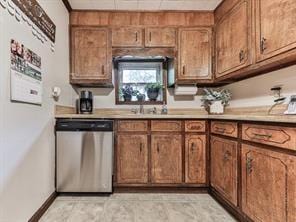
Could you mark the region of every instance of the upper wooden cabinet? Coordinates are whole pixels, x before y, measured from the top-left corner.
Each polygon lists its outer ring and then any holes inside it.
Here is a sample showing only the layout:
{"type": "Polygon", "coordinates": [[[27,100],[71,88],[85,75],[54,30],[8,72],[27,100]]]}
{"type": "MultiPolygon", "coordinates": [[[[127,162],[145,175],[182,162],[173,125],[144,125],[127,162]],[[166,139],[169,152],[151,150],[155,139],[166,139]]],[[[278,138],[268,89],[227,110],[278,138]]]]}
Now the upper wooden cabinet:
{"type": "Polygon", "coordinates": [[[71,42],[72,46],[71,53],[72,53],[71,60],[71,75],[70,79],[71,83],[76,84],[84,84],[107,83],[111,83],[112,79],[111,74],[111,57],[109,35],[109,30],[105,28],[87,27],[71,27],[71,42]]]}
{"type": "Polygon", "coordinates": [[[212,79],[212,32],[211,28],[181,28],[179,31],[179,65],[178,75],[177,79],[181,81],[184,80],[208,80],[212,79]]]}
{"type": "Polygon", "coordinates": [[[226,13],[223,16],[218,22],[216,26],[216,77],[220,77],[249,65],[251,61],[250,56],[251,49],[250,44],[251,35],[250,28],[251,21],[250,12],[250,1],[246,0],[245,1],[241,1],[237,4],[230,10],[226,13]]]}
{"type": "Polygon", "coordinates": [[[143,184],[148,183],[148,135],[123,135],[121,134],[117,136],[117,184],[143,184]]]}
{"type": "Polygon", "coordinates": [[[237,142],[212,136],[211,139],[211,186],[213,187],[231,203],[236,206],[237,204],[237,142]]]}
{"type": "Polygon", "coordinates": [[[178,184],[182,183],[182,135],[178,134],[153,134],[151,137],[151,179],[152,183],[157,184],[178,184]]]}
{"type": "Polygon", "coordinates": [[[241,169],[242,179],[242,211],[246,214],[255,222],[263,222],[267,221],[272,222],[296,222],[296,176],[295,172],[296,166],[296,158],[295,156],[283,154],[260,148],[243,144],[242,147],[241,161],[242,165],[241,169]]]}
{"type": "Polygon", "coordinates": [[[199,135],[189,134],[185,136],[185,183],[201,184],[205,184],[206,182],[206,136],[204,135],[199,135]]]}
{"type": "Polygon", "coordinates": [[[257,61],[261,61],[296,48],[296,0],[257,0],[255,2],[256,30],[256,57],[257,61]]]}
{"type": "Polygon", "coordinates": [[[141,28],[127,27],[124,27],[120,28],[112,28],[112,47],[142,47],[143,45],[143,29],[141,28]]]}
{"type": "Polygon", "coordinates": [[[176,40],[177,38],[177,32],[175,28],[169,28],[164,27],[160,28],[146,28],[145,31],[145,46],[148,47],[175,47],[177,42],[176,40]]]}

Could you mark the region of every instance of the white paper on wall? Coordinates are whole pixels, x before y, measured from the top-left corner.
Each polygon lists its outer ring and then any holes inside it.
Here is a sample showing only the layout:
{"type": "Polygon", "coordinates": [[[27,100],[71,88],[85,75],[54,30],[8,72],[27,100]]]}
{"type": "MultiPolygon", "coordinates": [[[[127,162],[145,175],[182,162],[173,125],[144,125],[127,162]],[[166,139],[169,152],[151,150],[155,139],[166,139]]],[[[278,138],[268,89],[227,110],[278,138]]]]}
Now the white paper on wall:
{"type": "Polygon", "coordinates": [[[11,40],[11,100],[14,101],[23,102],[42,105],[42,82],[41,61],[41,57],[26,47],[22,44],[14,40],[11,40]]]}

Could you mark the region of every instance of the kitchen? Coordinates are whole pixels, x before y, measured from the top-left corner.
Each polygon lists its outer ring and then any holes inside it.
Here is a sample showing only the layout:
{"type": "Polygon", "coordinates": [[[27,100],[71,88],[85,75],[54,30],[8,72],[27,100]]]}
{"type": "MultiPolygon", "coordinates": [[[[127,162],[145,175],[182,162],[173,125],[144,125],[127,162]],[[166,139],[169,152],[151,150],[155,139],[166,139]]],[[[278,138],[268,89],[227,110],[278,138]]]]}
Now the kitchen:
{"type": "Polygon", "coordinates": [[[291,0],[89,0],[0,0],[0,148],[1,165],[0,182],[0,222],[45,221],[215,221],[295,222],[296,218],[296,112],[295,104],[296,86],[296,2],[291,0]],[[26,82],[24,76],[28,76],[35,81],[26,82]],[[40,25],[41,18],[46,28],[40,25]]]}

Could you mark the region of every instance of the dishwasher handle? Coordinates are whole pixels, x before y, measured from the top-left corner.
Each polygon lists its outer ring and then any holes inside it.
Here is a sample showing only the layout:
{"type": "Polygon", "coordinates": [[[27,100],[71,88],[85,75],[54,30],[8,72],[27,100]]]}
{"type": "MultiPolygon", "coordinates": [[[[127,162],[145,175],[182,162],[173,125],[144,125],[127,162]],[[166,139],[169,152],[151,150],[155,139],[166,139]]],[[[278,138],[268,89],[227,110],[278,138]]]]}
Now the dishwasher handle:
{"type": "Polygon", "coordinates": [[[112,132],[113,130],[113,121],[111,120],[95,120],[91,121],[83,120],[57,120],[56,125],[55,127],[56,131],[108,131],[112,132]]]}

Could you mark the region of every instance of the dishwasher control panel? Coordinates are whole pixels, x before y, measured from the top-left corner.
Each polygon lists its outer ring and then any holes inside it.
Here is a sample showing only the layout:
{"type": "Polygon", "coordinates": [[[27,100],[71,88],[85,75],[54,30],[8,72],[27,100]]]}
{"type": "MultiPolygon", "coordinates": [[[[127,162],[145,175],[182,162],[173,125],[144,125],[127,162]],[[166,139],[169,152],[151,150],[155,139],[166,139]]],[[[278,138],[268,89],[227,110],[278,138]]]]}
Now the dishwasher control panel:
{"type": "Polygon", "coordinates": [[[57,120],[55,129],[57,130],[55,131],[113,131],[113,126],[114,124],[112,120],[57,120]]]}

